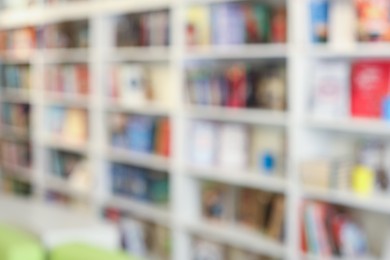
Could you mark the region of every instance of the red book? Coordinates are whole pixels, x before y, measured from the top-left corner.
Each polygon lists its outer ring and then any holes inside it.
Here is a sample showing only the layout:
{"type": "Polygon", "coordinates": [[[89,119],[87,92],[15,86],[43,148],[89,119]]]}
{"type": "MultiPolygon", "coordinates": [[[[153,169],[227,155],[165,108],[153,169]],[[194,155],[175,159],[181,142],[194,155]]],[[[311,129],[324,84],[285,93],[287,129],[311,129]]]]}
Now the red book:
{"type": "Polygon", "coordinates": [[[247,82],[245,65],[237,64],[229,68],[226,73],[226,78],[228,86],[229,91],[229,95],[227,103],[227,106],[232,107],[244,107],[246,103],[247,82]]]}
{"type": "Polygon", "coordinates": [[[78,87],[77,92],[78,90],[78,94],[84,95],[88,95],[89,89],[89,74],[88,67],[85,65],[80,65],[76,67],[77,79],[78,87]]]}
{"type": "Polygon", "coordinates": [[[383,100],[389,89],[389,63],[380,61],[370,61],[366,62],[358,62],[353,64],[352,67],[351,111],[352,116],[357,117],[377,118],[381,116],[381,109],[383,100]]]}

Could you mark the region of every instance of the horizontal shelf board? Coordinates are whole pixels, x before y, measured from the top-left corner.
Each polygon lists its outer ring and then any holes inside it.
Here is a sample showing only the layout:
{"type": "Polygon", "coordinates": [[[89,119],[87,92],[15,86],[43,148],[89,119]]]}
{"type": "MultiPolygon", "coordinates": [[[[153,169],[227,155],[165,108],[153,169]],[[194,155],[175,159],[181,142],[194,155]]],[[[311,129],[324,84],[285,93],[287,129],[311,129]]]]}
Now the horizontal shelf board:
{"type": "Polygon", "coordinates": [[[160,46],[152,47],[119,47],[113,50],[111,54],[108,56],[108,60],[113,61],[133,61],[131,60],[138,61],[168,61],[170,58],[170,47],[164,46],[158,47],[160,46]]]}
{"type": "Polygon", "coordinates": [[[42,53],[44,60],[45,63],[88,63],[89,61],[89,52],[88,48],[62,48],[58,49],[54,48],[55,49],[45,49],[42,53]]]}
{"type": "Polygon", "coordinates": [[[169,211],[169,209],[156,205],[150,203],[137,201],[133,199],[122,197],[124,196],[111,196],[107,201],[106,205],[108,206],[117,208],[124,211],[127,211],[138,217],[142,218],[167,226],[169,226],[171,222],[171,217],[169,211]]]}
{"type": "Polygon", "coordinates": [[[135,166],[158,170],[169,171],[169,158],[157,155],[151,154],[128,151],[123,149],[113,148],[109,148],[107,152],[107,156],[109,160],[113,162],[127,164],[135,166]]]}
{"type": "MultiPolygon", "coordinates": [[[[35,50],[24,50],[19,49],[15,50],[11,50],[3,52],[0,52],[0,59],[1,63],[8,64],[29,64],[33,63],[36,52],[35,50]]],[[[1,18],[1,13],[0,16],[1,18]]]]}
{"type": "Polygon", "coordinates": [[[92,193],[87,191],[81,191],[72,187],[69,182],[69,181],[65,179],[58,176],[55,176],[51,174],[47,174],[44,178],[44,184],[45,188],[50,190],[59,192],[75,198],[90,199],[92,198],[92,193]]]}
{"type": "Polygon", "coordinates": [[[50,138],[47,138],[44,143],[47,146],[51,148],[56,149],[83,154],[89,153],[88,152],[88,144],[87,142],[83,143],[79,142],[71,142],[67,141],[60,137],[54,137],[50,138]]]}
{"type": "Polygon", "coordinates": [[[270,58],[287,58],[287,44],[255,44],[251,45],[249,44],[247,45],[242,45],[220,46],[196,46],[188,47],[185,57],[188,59],[247,59],[270,58]]]}
{"type": "Polygon", "coordinates": [[[265,190],[277,192],[285,192],[286,188],[286,180],[281,177],[274,177],[265,175],[260,173],[240,171],[235,171],[227,169],[222,169],[214,167],[204,167],[189,166],[187,169],[188,174],[194,177],[208,180],[221,182],[229,184],[247,187],[265,190]]]}
{"type": "Polygon", "coordinates": [[[307,120],[307,123],[309,127],[333,131],[337,131],[351,133],[356,133],[378,135],[390,135],[390,122],[388,122],[378,119],[351,118],[343,119],[325,119],[309,117],[307,120]]]}
{"type": "Polygon", "coordinates": [[[12,28],[21,27],[29,25],[38,25],[46,23],[53,23],[63,21],[86,19],[98,15],[106,14],[107,15],[112,15],[133,12],[146,11],[169,8],[171,4],[171,0],[152,0],[138,1],[116,0],[114,1],[84,1],[69,3],[48,5],[46,6],[39,6],[22,9],[8,10],[0,12],[0,28],[12,28]]]}
{"type": "Polygon", "coordinates": [[[198,106],[192,105],[187,107],[187,111],[190,117],[199,119],[212,120],[232,122],[252,124],[260,124],[282,126],[286,126],[288,122],[288,117],[286,112],[275,111],[260,109],[230,108],[226,107],[206,106],[198,106]]]}
{"type": "Polygon", "coordinates": [[[283,258],[285,253],[285,247],[281,242],[273,240],[257,232],[253,231],[243,228],[232,226],[220,224],[215,222],[211,223],[207,223],[206,221],[199,221],[198,223],[186,225],[187,229],[191,232],[210,239],[216,240],[222,243],[230,245],[238,248],[247,250],[256,253],[273,257],[283,258]]]}
{"type": "Polygon", "coordinates": [[[16,89],[6,88],[8,89],[3,89],[0,94],[0,97],[3,102],[22,103],[30,103],[31,101],[30,92],[26,90],[22,90],[15,88],[16,89]]]}
{"type": "Polygon", "coordinates": [[[323,44],[313,45],[308,48],[309,55],[316,58],[327,58],[331,59],[340,58],[351,58],[349,59],[358,58],[390,58],[390,47],[388,43],[358,43],[342,48],[333,47],[332,45],[323,44]]]}
{"type": "Polygon", "coordinates": [[[1,169],[8,172],[12,172],[8,174],[3,174],[5,175],[14,178],[31,183],[33,182],[34,178],[34,174],[32,169],[30,168],[24,167],[17,165],[12,164],[3,162],[2,164],[1,162],[1,169]]]}
{"type": "Polygon", "coordinates": [[[386,197],[385,195],[370,195],[364,196],[356,194],[350,191],[327,190],[310,187],[304,187],[303,194],[306,199],[311,199],[330,203],[344,206],[386,214],[390,214],[390,196],[386,197]]]}
{"type": "Polygon", "coordinates": [[[21,140],[29,140],[30,136],[30,133],[28,129],[25,129],[20,127],[2,124],[0,127],[1,135],[2,137],[9,138],[15,138],[21,140]]]}
{"type": "Polygon", "coordinates": [[[157,104],[152,103],[148,103],[144,105],[140,106],[125,106],[121,104],[120,105],[120,101],[108,101],[106,106],[106,110],[110,112],[124,113],[135,114],[147,115],[156,116],[168,116],[172,113],[171,109],[157,104]]]}
{"type": "MultiPolygon", "coordinates": [[[[330,256],[322,256],[310,254],[307,254],[303,253],[302,255],[302,259],[305,260],[322,260],[325,258],[328,260],[349,260],[352,258],[350,257],[334,256],[328,257],[330,256]]],[[[381,258],[377,258],[372,256],[354,256],[353,259],[356,260],[378,260],[381,258]]]]}
{"type": "Polygon", "coordinates": [[[87,109],[89,106],[89,98],[88,96],[76,95],[69,94],[51,93],[46,93],[44,99],[45,97],[45,102],[46,102],[50,105],[70,106],[73,107],[83,108],[87,109]]]}

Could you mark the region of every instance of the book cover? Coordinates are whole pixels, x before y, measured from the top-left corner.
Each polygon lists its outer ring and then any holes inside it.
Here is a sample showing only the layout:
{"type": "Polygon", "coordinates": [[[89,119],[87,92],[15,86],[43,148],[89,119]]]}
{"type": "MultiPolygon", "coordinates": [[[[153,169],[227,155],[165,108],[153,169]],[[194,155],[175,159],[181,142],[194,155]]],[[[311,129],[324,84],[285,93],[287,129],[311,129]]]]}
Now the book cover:
{"type": "Polygon", "coordinates": [[[229,28],[230,20],[233,17],[230,17],[229,7],[229,3],[225,3],[221,4],[212,4],[211,7],[211,25],[212,43],[215,45],[228,45],[230,42],[230,36],[228,28],[229,28]]]}
{"type": "MultiPolygon", "coordinates": [[[[244,64],[235,64],[229,67],[225,73],[228,88],[229,96],[227,103],[228,107],[244,107],[246,103],[247,91],[247,76],[246,78],[247,73],[246,68],[244,64]]],[[[209,89],[209,82],[208,80],[207,88],[209,89]]]]}
{"type": "Polygon", "coordinates": [[[208,220],[215,221],[220,221],[225,222],[230,220],[233,216],[233,202],[232,198],[233,194],[232,189],[226,185],[217,183],[207,182],[202,184],[202,207],[203,217],[208,220]]]}
{"type": "Polygon", "coordinates": [[[169,179],[166,173],[160,172],[153,171],[149,172],[147,177],[148,179],[148,196],[150,201],[157,204],[167,204],[169,200],[169,179]]]}
{"type": "Polygon", "coordinates": [[[187,15],[186,13],[187,19],[186,31],[187,37],[187,43],[189,46],[196,45],[205,46],[210,44],[210,11],[208,5],[193,5],[187,9],[187,15]]]}
{"type": "Polygon", "coordinates": [[[87,65],[77,65],[75,68],[76,79],[77,85],[76,84],[77,88],[76,90],[77,91],[73,92],[81,95],[88,95],[89,91],[89,70],[87,65]]]}
{"type": "Polygon", "coordinates": [[[63,137],[68,141],[79,143],[84,142],[86,141],[88,133],[88,119],[86,111],[81,109],[76,109],[72,108],[66,110],[66,113],[64,121],[63,132],[63,137]]]}
{"type": "Polygon", "coordinates": [[[240,224],[255,230],[259,230],[263,228],[264,221],[264,200],[266,196],[261,196],[265,194],[260,191],[252,189],[246,188],[240,188],[238,195],[238,202],[237,204],[238,208],[237,217],[240,224]]]}
{"type": "Polygon", "coordinates": [[[120,97],[122,106],[131,107],[141,106],[145,104],[146,98],[144,71],[143,67],[140,65],[131,64],[121,65],[120,72],[120,97]]]}
{"type": "Polygon", "coordinates": [[[217,153],[218,157],[217,161],[220,166],[229,169],[243,169],[247,168],[248,161],[249,155],[248,151],[249,145],[249,134],[248,130],[246,126],[241,124],[225,123],[220,126],[219,133],[218,148],[217,153]]]}
{"type": "Polygon", "coordinates": [[[338,118],[346,118],[349,114],[349,106],[350,94],[349,87],[350,71],[348,63],[343,61],[324,61],[315,63],[313,74],[313,96],[311,108],[312,108],[312,115],[318,118],[329,118],[333,119],[338,118]]]}
{"type": "Polygon", "coordinates": [[[310,33],[313,44],[314,43],[328,42],[328,36],[329,4],[329,0],[311,0],[309,5],[310,7],[310,33]]]}
{"type": "Polygon", "coordinates": [[[283,196],[279,195],[273,198],[272,203],[272,211],[269,223],[268,222],[267,232],[268,236],[276,240],[280,240],[282,236],[284,222],[285,210],[285,199],[283,196]]]}
{"type": "Polygon", "coordinates": [[[389,91],[389,63],[382,61],[360,61],[352,64],[351,95],[351,112],[352,116],[357,117],[377,118],[381,117],[381,108],[385,96],[389,91]]]}
{"type": "Polygon", "coordinates": [[[191,125],[190,131],[190,140],[191,144],[189,152],[190,152],[190,163],[194,165],[203,166],[209,166],[215,163],[217,152],[217,132],[218,128],[217,124],[213,122],[203,121],[193,121],[191,125]]]}
{"type": "Polygon", "coordinates": [[[128,149],[138,152],[149,153],[153,152],[154,141],[154,137],[155,121],[152,117],[144,116],[133,116],[129,119],[126,131],[126,135],[129,142],[128,149]]]}

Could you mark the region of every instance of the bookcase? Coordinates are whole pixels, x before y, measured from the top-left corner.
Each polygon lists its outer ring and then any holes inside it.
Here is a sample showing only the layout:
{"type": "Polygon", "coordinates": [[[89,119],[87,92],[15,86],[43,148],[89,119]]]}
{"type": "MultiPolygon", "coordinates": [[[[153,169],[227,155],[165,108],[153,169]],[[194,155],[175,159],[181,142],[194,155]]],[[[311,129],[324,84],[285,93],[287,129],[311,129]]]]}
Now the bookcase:
{"type": "MultiPolygon", "coordinates": [[[[353,226],[358,219],[361,227],[350,230],[365,233],[369,251],[353,259],[388,259],[390,255],[386,250],[390,235],[388,216],[390,211],[386,180],[381,192],[368,191],[365,185],[351,185],[346,168],[356,165],[356,157],[338,162],[353,150],[360,151],[388,143],[389,125],[381,116],[359,119],[359,112],[350,112],[345,104],[353,101],[346,88],[336,99],[322,94],[320,82],[331,77],[341,87],[352,89],[350,72],[361,66],[384,67],[390,51],[387,43],[372,43],[363,32],[356,41],[347,22],[340,26],[340,13],[351,15],[351,7],[342,0],[277,0],[241,1],[219,0],[147,0],[143,1],[109,0],[80,1],[36,1],[29,7],[11,6],[0,13],[0,38],[18,36],[20,40],[1,40],[1,47],[1,184],[3,189],[57,203],[62,203],[116,221],[121,230],[132,230],[125,240],[144,232],[153,240],[149,254],[144,247],[130,248],[147,259],[287,259],[321,259],[324,255],[330,259],[333,252],[323,236],[311,237],[319,221],[330,212],[353,226]],[[243,34],[243,24],[250,24],[250,12],[256,12],[253,19],[265,19],[269,26],[243,34]],[[149,20],[150,36],[136,28],[149,20]],[[313,25],[328,26],[329,36],[313,29],[313,25]],[[246,96],[241,87],[243,81],[252,82],[247,91],[255,94],[246,96]],[[362,137],[375,139],[374,144],[362,142],[362,137]],[[330,179],[333,171],[337,166],[337,181],[330,179]],[[265,218],[260,226],[253,218],[265,218]],[[376,59],[373,65],[362,60],[376,59]],[[229,30],[220,30],[218,26],[227,26],[229,30]]],[[[364,169],[358,176],[367,182],[374,182],[364,169]]],[[[372,152],[365,157],[386,157],[380,152],[372,152]]],[[[334,259],[351,259],[351,255],[335,256],[334,259]]]]}

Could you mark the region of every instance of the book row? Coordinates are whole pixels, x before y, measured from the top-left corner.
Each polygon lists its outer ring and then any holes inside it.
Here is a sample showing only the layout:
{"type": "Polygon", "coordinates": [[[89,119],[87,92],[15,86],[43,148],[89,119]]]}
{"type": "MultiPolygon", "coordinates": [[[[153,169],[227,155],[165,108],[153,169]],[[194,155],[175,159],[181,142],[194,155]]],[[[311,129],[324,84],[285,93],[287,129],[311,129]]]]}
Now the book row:
{"type": "Polygon", "coordinates": [[[287,14],[285,6],[277,6],[254,2],[236,3],[229,3],[206,5],[195,5],[188,8],[187,13],[187,23],[186,27],[187,43],[189,46],[204,45],[251,44],[256,43],[284,43],[287,39],[287,14]]]}
{"type": "Polygon", "coordinates": [[[281,64],[267,64],[259,65],[240,63],[213,63],[209,62],[207,63],[198,63],[187,65],[187,81],[188,97],[191,104],[206,105],[214,105],[216,106],[258,108],[276,110],[284,110],[287,108],[286,87],[286,73],[285,66],[281,64]]]}
{"type": "Polygon", "coordinates": [[[111,134],[110,138],[112,146],[116,149],[120,149],[143,153],[154,154],[166,157],[170,157],[170,150],[171,128],[169,119],[164,117],[159,117],[135,115],[117,114],[112,114],[110,118],[111,134]]]}
{"type": "Polygon", "coordinates": [[[311,38],[313,42],[329,42],[333,44],[346,47],[356,41],[363,42],[386,42],[390,41],[390,5],[388,1],[378,0],[357,0],[344,2],[342,1],[316,0],[311,0],[309,5],[310,13],[310,22],[311,38]]]}
{"type": "MultiPolygon", "coordinates": [[[[7,194],[15,194],[21,196],[30,196],[34,191],[32,185],[26,182],[17,180],[17,179],[10,177],[6,176],[4,176],[8,174],[3,174],[3,175],[0,182],[2,192],[6,193],[7,194]]],[[[13,176],[11,172],[9,176],[13,176]]]]}
{"type": "Polygon", "coordinates": [[[112,190],[113,194],[155,204],[159,204],[161,205],[168,204],[169,200],[169,179],[167,173],[149,170],[141,168],[118,164],[113,164],[111,167],[111,174],[112,190]]]}
{"type": "Polygon", "coordinates": [[[259,255],[237,248],[207,240],[199,237],[194,237],[192,242],[193,246],[193,260],[205,260],[203,259],[212,260],[270,260],[274,258],[272,258],[259,255]]]}
{"type": "Polygon", "coordinates": [[[325,257],[332,257],[339,256],[345,258],[352,259],[368,257],[369,252],[366,235],[361,226],[354,218],[353,215],[342,209],[322,203],[310,202],[304,202],[302,211],[301,236],[301,248],[303,252],[309,252],[315,255],[325,257]]]}
{"type": "Polygon", "coordinates": [[[1,158],[2,164],[3,164],[7,166],[15,166],[19,167],[30,168],[31,166],[32,161],[31,154],[31,148],[29,144],[30,143],[24,143],[12,141],[5,140],[1,140],[1,158]]]}
{"type": "Polygon", "coordinates": [[[2,103],[1,108],[1,113],[2,119],[1,121],[2,125],[8,126],[28,131],[30,123],[30,106],[26,104],[25,104],[24,104],[2,103]]]}
{"type": "Polygon", "coordinates": [[[204,218],[210,221],[219,221],[228,224],[236,224],[261,233],[275,240],[282,241],[284,236],[284,222],[285,200],[284,196],[276,194],[248,188],[238,188],[218,183],[210,182],[205,182],[202,186],[202,214],[204,218]]]}
{"type": "Polygon", "coordinates": [[[167,10],[162,10],[160,11],[155,11],[146,13],[128,14],[130,15],[121,16],[116,19],[116,44],[118,47],[135,46],[168,46],[170,42],[170,31],[169,27],[170,21],[170,12],[167,10]]]}
{"type": "Polygon", "coordinates": [[[78,64],[76,65],[62,65],[52,66],[46,67],[45,72],[45,81],[46,89],[49,93],[66,94],[74,96],[84,96],[89,94],[89,72],[87,64],[78,64]]]}
{"type": "Polygon", "coordinates": [[[301,168],[301,175],[303,183],[308,186],[324,189],[351,191],[361,195],[365,195],[375,193],[386,193],[390,191],[389,181],[390,179],[390,170],[387,163],[389,154],[389,149],[382,140],[376,139],[358,139],[353,141],[349,144],[346,152],[342,153],[340,147],[335,154],[329,154],[328,157],[321,156],[321,159],[312,159],[304,161],[301,168]]]}
{"type": "Polygon", "coordinates": [[[166,227],[140,219],[126,212],[121,211],[115,208],[108,207],[103,212],[104,217],[109,220],[119,224],[120,225],[121,233],[122,248],[131,255],[143,259],[166,260],[171,259],[171,251],[172,244],[171,231],[166,227]]]}
{"type": "Polygon", "coordinates": [[[73,108],[67,108],[59,106],[53,106],[48,108],[47,115],[48,134],[53,138],[66,142],[76,144],[83,144],[87,141],[88,135],[88,115],[87,111],[83,109],[73,108]]]}
{"type": "Polygon", "coordinates": [[[313,83],[311,106],[313,115],[324,118],[344,118],[350,116],[357,117],[390,119],[390,94],[389,90],[390,74],[390,62],[379,60],[365,60],[363,61],[355,61],[350,64],[346,61],[323,61],[315,64],[312,75],[312,85],[313,83]]]}
{"type": "Polygon", "coordinates": [[[189,160],[190,164],[197,166],[218,166],[228,170],[238,171],[242,170],[259,172],[266,175],[284,175],[286,145],[285,141],[285,137],[283,129],[252,126],[234,123],[220,123],[209,121],[193,121],[190,130],[190,143],[189,160]]]}
{"type": "Polygon", "coordinates": [[[30,66],[26,65],[14,65],[9,64],[1,66],[1,84],[3,88],[3,89],[10,90],[27,90],[31,89],[31,71],[30,66]]]}
{"type": "Polygon", "coordinates": [[[108,96],[114,101],[124,107],[138,107],[148,105],[153,105],[170,106],[172,94],[171,81],[171,72],[168,66],[159,64],[151,65],[128,63],[111,64],[107,85],[108,87],[108,96]]]}

